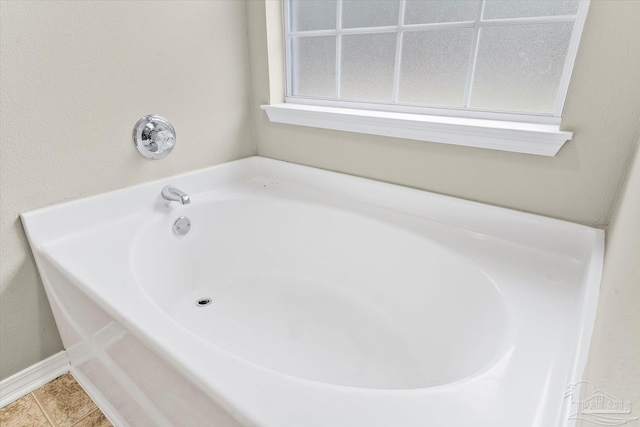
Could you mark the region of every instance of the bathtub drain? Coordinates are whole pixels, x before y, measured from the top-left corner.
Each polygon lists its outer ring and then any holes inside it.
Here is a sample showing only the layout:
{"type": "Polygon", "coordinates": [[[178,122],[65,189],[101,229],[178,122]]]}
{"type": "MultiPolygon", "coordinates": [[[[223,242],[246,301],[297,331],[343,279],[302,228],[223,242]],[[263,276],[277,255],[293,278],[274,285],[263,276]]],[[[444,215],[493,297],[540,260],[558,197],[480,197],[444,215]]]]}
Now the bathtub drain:
{"type": "Polygon", "coordinates": [[[208,305],[211,303],[211,299],[209,298],[201,298],[196,301],[196,306],[201,307],[203,307],[208,305]]]}

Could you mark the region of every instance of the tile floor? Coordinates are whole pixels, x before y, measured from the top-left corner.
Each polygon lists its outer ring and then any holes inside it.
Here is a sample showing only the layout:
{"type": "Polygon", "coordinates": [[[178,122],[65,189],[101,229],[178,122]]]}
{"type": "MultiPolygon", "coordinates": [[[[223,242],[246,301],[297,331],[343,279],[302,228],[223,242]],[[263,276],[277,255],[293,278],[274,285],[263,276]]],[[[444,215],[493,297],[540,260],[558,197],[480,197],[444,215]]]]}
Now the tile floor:
{"type": "Polygon", "coordinates": [[[71,374],[67,373],[44,385],[33,392],[0,409],[0,427],[108,427],[112,425],[83,389],[75,380],[71,374]]]}

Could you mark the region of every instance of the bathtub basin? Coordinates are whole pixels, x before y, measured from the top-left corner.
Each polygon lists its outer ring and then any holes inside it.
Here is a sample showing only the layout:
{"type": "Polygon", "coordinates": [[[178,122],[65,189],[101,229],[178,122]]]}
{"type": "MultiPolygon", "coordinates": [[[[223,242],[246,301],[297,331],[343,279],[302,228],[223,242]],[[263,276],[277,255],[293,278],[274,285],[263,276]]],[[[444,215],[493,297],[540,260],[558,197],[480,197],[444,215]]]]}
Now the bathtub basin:
{"type": "Polygon", "coordinates": [[[581,379],[595,312],[602,260],[602,232],[583,226],[316,169],[255,157],[25,214],[23,221],[75,375],[115,425],[316,427],[509,426],[570,426],[565,388],[581,379]],[[160,189],[170,183],[188,193],[193,202],[185,207],[160,199],[160,189]],[[187,216],[193,224],[189,233],[178,237],[171,226],[179,216],[187,216]]]}
{"type": "Polygon", "coordinates": [[[247,194],[245,198],[222,199],[206,204],[192,218],[195,233],[181,240],[166,231],[166,224],[160,218],[141,232],[132,248],[132,268],[141,286],[158,307],[177,322],[204,340],[245,360],[297,377],[331,384],[378,389],[416,389],[453,382],[477,372],[503,353],[508,322],[505,305],[496,285],[475,265],[430,240],[386,223],[335,209],[247,194]],[[196,301],[210,298],[211,304],[201,308],[196,301]]]}

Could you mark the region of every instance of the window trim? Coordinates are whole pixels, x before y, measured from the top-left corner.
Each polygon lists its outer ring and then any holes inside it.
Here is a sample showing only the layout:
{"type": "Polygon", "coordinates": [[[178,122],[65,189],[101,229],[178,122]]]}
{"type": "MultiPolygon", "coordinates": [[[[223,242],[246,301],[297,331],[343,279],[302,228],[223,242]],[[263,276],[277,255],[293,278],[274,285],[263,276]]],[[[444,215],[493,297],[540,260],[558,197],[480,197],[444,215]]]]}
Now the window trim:
{"type": "Polygon", "coordinates": [[[345,101],[343,102],[318,98],[306,97],[287,97],[284,98],[285,103],[294,104],[329,107],[358,109],[359,110],[366,110],[424,115],[478,119],[506,121],[525,123],[556,124],[560,124],[561,118],[548,115],[524,114],[498,111],[466,110],[455,108],[424,107],[418,106],[377,103],[367,102],[345,101]]]}
{"type": "Polygon", "coordinates": [[[566,141],[572,138],[573,132],[560,130],[559,124],[530,123],[524,122],[492,120],[476,118],[418,114],[333,107],[287,103],[281,103],[270,105],[262,105],[272,123],[277,123],[392,137],[514,152],[554,157],[566,141]]]}
{"type": "MultiPolygon", "coordinates": [[[[289,0],[280,2],[283,21],[276,22],[282,34],[283,63],[284,104],[272,101],[272,105],[261,106],[273,122],[404,138],[550,156],[554,156],[566,141],[571,139],[573,133],[560,130],[561,117],[577,52],[589,6],[591,0],[581,0],[575,17],[569,16],[498,19],[484,22],[493,26],[532,23],[575,22],[556,99],[556,107],[553,114],[538,114],[456,108],[448,108],[351,101],[295,96],[290,96],[291,87],[289,55],[284,52],[288,49],[289,39],[286,30],[289,20],[289,0]],[[380,128],[383,121],[387,129],[380,128]]],[[[425,28],[450,28],[464,26],[477,26],[476,34],[480,31],[478,20],[450,23],[403,25],[403,31],[425,30],[425,28]]],[[[308,31],[306,35],[328,35],[366,33],[372,28],[349,29],[308,31]]],[[[375,28],[375,32],[397,32],[397,26],[375,28]]],[[[484,1],[480,0],[479,15],[484,1]]],[[[338,71],[336,79],[338,85],[340,76],[338,71]]],[[[400,0],[402,8],[406,0],[400,0]]],[[[301,31],[293,34],[300,37],[301,31]]],[[[396,69],[399,62],[396,57],[396,69]]]]}

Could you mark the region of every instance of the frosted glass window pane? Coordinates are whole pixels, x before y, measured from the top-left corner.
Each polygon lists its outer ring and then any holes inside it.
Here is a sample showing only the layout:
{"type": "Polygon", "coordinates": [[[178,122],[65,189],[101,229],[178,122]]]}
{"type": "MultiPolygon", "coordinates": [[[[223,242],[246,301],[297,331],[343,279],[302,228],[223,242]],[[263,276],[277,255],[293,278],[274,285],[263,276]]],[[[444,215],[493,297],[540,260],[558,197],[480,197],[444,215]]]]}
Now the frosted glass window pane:
{"type": "Polygon", "coordinates": [[[579,0],[486,0],[483,12],[483,19],[498,19],[528,17],[535,17],[565,15],[576,15],[578,10],[579,0]]]}
{"type": "Polygon", "coordinates": [[[292,40],[292,60],[291,64],[292,84],[292,95],[300,95],[322,97],[335,97],[335,72],[336,50],[336,36],[322,36],[320,37],[294,37],[292,40]]]}
{"type": "Polygon", "coordinates": [[[471,108],[494,109],[530,112],[553,113],[555,100],[564,65],[572,30],[573,23],[545,24],[484,28],[480,30],[478,51],[471,98],[471,108]]]}
{"type": "Polygon", "coordinates": [[[320,30],[325,29],[336,29],[337,0],[290,0],[290,6],[291,30],[294,31],[320,30]]]}
{"type": "Polygon", "coordinates": [[[475,20],[479,5],[479,0],[406,0],[404,23],[408,25],[413,24],[448,22],[471,21],[475,20]]]}
{"type": "Polygon", "coordinates": [[[435,105],[439,106],[462,107],[463,103],[468,67],[472,47],[473,29],[450,29],[448,30],[434,30],[422,32],[408,32],[404,34],[402,56],[399,99],[399,103],[435,105]]]}
{"type": "Polygon", "coordinates": [[[341,98],[350,99],[380,101],[391,101],[392,95],[396,39],[396,33],[384,34],[348,35],[342,36],[341,98]]]}
{"type": "Polygon", "coordinates": [[[399,10],[399,0],[343,0],[342,7],[342,28],[349,28],[374,27],[381,26],[394,26],[398,24],[399,10]]]}

